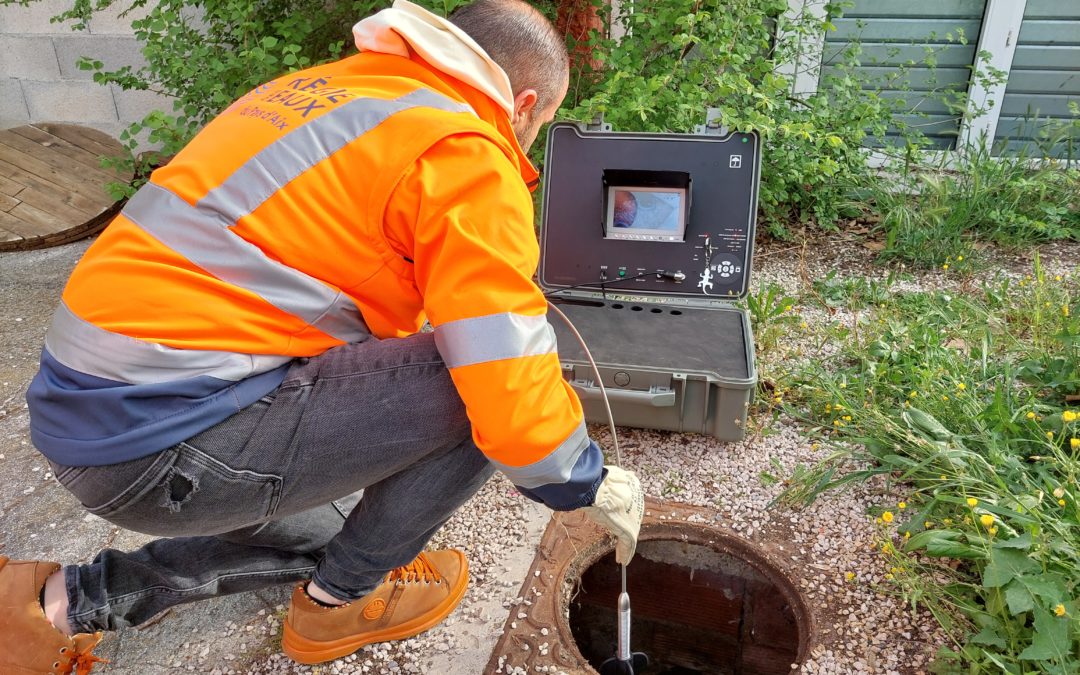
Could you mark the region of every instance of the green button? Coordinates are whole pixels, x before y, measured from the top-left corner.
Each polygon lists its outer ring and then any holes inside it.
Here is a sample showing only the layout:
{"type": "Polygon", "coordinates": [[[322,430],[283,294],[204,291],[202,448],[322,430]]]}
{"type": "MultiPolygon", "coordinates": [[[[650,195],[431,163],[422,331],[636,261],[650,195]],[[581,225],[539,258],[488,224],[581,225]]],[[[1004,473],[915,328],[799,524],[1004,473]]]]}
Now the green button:
{"type": "Polygon", "coordinates": [[[626,273],[626,271],[624,270],[620,270],[619,272],[619,276],[621,277],[625,277],[626,273]]]}

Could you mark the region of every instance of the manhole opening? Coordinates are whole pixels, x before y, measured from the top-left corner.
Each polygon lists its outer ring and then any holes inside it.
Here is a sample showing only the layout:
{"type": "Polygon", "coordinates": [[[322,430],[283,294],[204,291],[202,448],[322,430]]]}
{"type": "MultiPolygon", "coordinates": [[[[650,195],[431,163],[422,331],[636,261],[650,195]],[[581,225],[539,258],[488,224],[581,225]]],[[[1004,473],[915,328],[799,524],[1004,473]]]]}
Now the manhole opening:
{"type": "MultiPolygon", "coordinates": [[[[809,628],[805,606],[790,581],[763,559],[748,560],[749,551],[732,552],[685,541],[657,539],[640,542],[637,555],[628,569],[628,587],[632,608],[632,649],[646,653],[650,660],[649,675],[688,675],[702,673],[729,675],[766,675],[790,673],[792,664],[801,661],[809,628]]],[[[608,554],[584,570],[576,596],[569,602],[569,627],[582,656],[595,668],[612,655],[616,640],[616,603],[620,588],[620,573],[613,554],[608,554]]]]}

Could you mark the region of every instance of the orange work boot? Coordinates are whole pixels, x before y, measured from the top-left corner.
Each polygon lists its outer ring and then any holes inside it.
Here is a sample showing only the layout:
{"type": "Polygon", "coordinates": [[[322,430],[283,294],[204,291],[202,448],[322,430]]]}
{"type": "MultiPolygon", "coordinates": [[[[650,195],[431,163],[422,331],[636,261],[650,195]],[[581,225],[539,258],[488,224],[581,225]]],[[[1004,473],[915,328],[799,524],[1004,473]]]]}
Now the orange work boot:
{"type": "Polygon", "coordinates": [[[422,553],[410,564],[390,572],[382,584],[366,596],[337,607],[326,607],[314,601],[306,594],[304,582],[294,590],[283,631],[282,649],[294,661],[304,664],[315,664],[346,656],[371,643],[408,638],[429,629],[447,617],[463,598],[468,580],[468,567],[464,554],[460,550],[450,549],[422,553]]]}
{"type": "Polygon", "coordinates": [[[101,633],[83,633],[68,637],[55,628],[46,617],[40,603],[40,596],[47,577],[61,568],[58,563],[37,561],[12,561],[0,555],[0,673],[15,675],[74,674],[87,675],[96,662],[104,661],[91,653],[101,638],[101,633]]]}

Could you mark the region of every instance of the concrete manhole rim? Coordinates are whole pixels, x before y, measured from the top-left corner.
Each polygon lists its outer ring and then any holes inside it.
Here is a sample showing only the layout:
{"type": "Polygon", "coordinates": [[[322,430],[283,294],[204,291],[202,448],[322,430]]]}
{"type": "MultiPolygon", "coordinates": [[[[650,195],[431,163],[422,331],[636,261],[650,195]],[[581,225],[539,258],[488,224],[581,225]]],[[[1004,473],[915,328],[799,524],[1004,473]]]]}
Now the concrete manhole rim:
{"type": "MultiPolygon", "coordinates": [[[[799,646],[796,662],[803,663],[810,652],[817,634],[814,618],[785,565],[761,547],[735,534],[700,523],[674,520],[655,521],[647,519],[642,526],[638,544],[649,541],[676,541],[701,546],[736,558],[750,566],[778,589],[793,609],[799,633],[799,646]]],[[[573,589],[586,570],[614,551],[613,541],[608,537],[600,539],[601,545],[578,550],[574,556],[559,572],[555,587],[561,589],[555,614],[556,632],[569,656],[582,665],[585,673],[596,673],[578,647],[569,623],[569,612],[573,589]]]]}

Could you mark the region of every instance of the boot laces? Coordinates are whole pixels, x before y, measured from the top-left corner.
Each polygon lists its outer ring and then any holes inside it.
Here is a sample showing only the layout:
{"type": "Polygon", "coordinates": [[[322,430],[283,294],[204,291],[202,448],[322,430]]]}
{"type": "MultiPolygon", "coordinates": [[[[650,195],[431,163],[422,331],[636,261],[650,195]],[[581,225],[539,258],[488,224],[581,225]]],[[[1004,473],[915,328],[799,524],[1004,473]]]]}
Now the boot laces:
{"type": "Polygon", "coordinates": [[[108,663],[108,660],[97,656],[91,653],[96,644],[96,640],[93,644],[88,644],[80,651],[75,651],[72,657],[65,666],[64,670],[61,671],[62,675],[89,675],[93,667],[98,663],[108,663]]]}
{"type": "Polygon", "coordinates": [[[389,575],[389,581],[406,583],[422,581],[426,583],[434,582],[438,584],[441,580],[441,576],[438,572],[432,565],[424,553],[420,553],[412,562],[407,565],[392,570],[389,575]]]}

